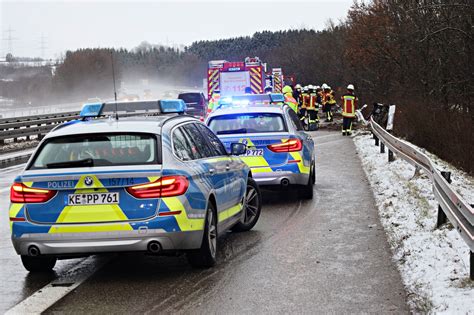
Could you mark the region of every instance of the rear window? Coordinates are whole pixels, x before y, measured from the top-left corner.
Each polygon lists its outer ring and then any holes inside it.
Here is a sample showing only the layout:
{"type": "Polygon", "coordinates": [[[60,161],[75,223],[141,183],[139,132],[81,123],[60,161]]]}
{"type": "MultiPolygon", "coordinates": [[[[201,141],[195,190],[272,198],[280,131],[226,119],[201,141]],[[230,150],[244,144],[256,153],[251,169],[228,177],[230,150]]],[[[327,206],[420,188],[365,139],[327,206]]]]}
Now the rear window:
{"type": "Polygon", "coordinates": [[[52,138],[48,140],[41,146],[29,168],[30,169],[65,168],[96,166],[142,165],[147,164],[158,164],[157,139],[154,135],[146,134],[115,134],[76,135],[64,137],[52,138]]]}
{"type": "Polygon", "coordinates": [[[198,93],[188,93],[184,94],[180,94],[178,97],[178,98],[183,100],[186,103],[199,103],[200,101],[200,94],[198,93]]]}
{"type": "Polygon", "coordinates": [[[244,114],[224,115],[211,118],[209,124],[209,128],[218,135],[227,134],[254,133],[283,132],[287,131],[282,115],[273,113],[249,113],[244,114]]]}

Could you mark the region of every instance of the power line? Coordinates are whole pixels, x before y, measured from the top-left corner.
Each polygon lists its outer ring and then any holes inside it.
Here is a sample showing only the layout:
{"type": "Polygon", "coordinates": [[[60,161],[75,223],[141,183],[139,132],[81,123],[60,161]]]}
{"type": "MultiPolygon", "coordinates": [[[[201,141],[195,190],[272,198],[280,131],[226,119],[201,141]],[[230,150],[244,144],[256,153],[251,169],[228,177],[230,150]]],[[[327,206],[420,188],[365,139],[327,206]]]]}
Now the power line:
{"type": "Polygon", "coordinates": [[[13,45],[13,41],[18,40],[18,38],[16,38],[12,37],[12,33],[15,32],[10,25],[9,29],[8,29],[4,32],[8,34],[8,35],[2,39],[8,42],[8,53],[13,54],[12,49],[13,45]]]}

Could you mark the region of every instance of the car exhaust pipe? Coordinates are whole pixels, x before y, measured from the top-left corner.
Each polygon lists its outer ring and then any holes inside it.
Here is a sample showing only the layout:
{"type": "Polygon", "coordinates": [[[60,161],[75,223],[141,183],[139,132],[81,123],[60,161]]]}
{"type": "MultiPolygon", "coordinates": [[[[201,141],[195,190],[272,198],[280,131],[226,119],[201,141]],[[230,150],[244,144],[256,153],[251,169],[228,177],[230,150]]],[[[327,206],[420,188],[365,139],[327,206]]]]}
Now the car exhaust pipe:
{"type": "Polygon", "coordinates": [[[288,187],[290,183],[290,181],[286,178],[285,178],[281,180],[281,186],[284,187],[288,187]]]}
{"type": "Polygon", "coordinates": [[[40,251],[38,247],[34,245],[31,245],[28,249],[28,255],[32,257],[36,257],[40,255],[40,251]]]}
{"type": "Polygon", "coordinates": [[[152,254],[156,254],[160,252],[162,248],[160,243],[157,241],[150,241],[147,246],[147,248],[148,252],[152,254]]]}

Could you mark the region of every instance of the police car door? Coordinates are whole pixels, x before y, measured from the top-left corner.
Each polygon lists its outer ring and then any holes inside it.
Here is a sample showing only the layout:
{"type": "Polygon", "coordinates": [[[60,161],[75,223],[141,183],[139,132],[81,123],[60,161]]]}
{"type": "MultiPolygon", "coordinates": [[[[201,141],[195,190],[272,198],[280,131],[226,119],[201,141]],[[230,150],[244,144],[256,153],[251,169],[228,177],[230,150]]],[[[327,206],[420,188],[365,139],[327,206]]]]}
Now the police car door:
{"type": "Polygon", "coordinates": [[[226,169],[228,173],[228,186],[227,193],[231,199],[232,206],[236,205],[242,201],[246,187],[246,179],[242,177],[242,168],[240,163],[238,163],[238,158],[229,156],[223,144],[217,136],[206,126],[202,124],[198,124],[198,126],[209,143],[213,152],[214,156],[218,157],[224,160],[224,158],[227,160],[226,165],[226,169]]]}
{"type": "Polygon", "coordinates": [[[201,132],[196,123],[188,123],[182,127],[185,131],[189,142],[193,142],[197,149],[195,153],[200,155],[198,161],[204,168],[207,172],[205,175],[211,181],[215,194],[218,212],[226,209],[232,206],[232,201],[227,192],[228,187],[227,186],[229,181],[227,168],[229,161],[229,157],[215,157],[205,137],[201,132]]]}

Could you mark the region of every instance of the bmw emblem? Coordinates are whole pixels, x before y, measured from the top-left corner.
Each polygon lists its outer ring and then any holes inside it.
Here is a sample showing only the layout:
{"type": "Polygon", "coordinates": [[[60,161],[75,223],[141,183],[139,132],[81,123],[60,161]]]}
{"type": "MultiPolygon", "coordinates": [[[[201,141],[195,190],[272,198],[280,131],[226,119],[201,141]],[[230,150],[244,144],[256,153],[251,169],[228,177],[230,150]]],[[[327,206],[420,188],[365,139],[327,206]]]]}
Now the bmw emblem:
{"type": "Polygon", "coordinates": [[[85,176],[84,183],[87,186],[91,186],[93,183],[93,178],[89,176],[87,176],[86,178],[85,176]]]}

